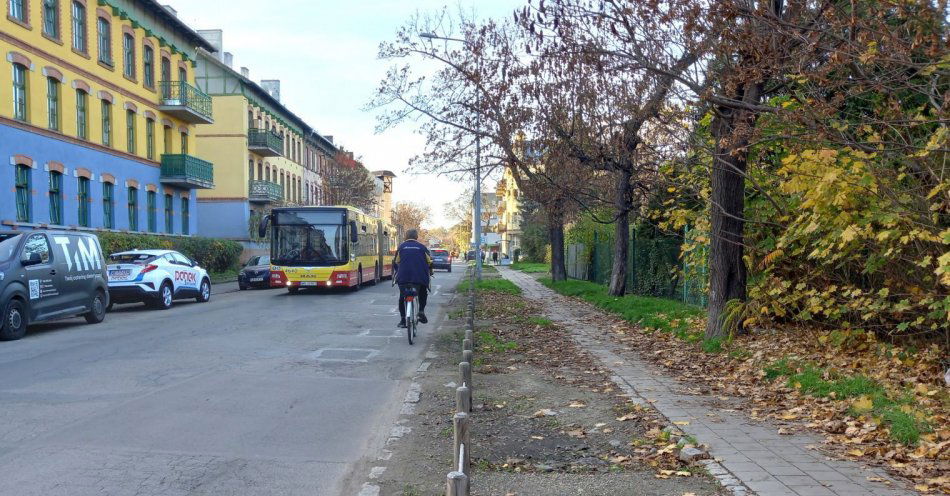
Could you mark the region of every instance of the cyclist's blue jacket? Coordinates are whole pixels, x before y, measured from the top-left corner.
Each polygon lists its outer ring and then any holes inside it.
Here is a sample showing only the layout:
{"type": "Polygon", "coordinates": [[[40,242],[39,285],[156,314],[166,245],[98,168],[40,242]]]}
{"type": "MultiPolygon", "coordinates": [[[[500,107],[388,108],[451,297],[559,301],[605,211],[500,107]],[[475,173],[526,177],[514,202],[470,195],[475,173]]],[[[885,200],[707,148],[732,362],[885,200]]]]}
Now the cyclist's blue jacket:
{"type": "Polygon", "coordinates": [[[418,284],[424,286],[429,285],[432,262],[431,256],[426,246],[415,240],[407,240],[399,246],[395,256],[393,264],[396,271],[396,284],[418,284]]]}

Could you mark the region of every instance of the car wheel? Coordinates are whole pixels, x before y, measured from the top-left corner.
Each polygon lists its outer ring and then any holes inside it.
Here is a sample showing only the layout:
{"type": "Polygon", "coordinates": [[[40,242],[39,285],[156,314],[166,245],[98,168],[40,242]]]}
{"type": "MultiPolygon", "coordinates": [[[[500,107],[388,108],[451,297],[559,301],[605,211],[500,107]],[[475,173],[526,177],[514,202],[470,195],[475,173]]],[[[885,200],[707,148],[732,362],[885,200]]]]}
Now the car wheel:
{"type": "Polygon", "coordinates": [[[244,284],[240,283],[239,284],[239,290],[243,291],[249,288],[248,287],[248,286],[244,284]]]}
{"type": "Polygon", "coordinates": [[[92,324],[96,324],[103,321],[107,310],[107,306],[105,302],[105,294],[101,291],[97,291],[91,303],[91,310],[83,315],[87,323],[92,324]]]}
{"type": "Polygon", "coordinates": [[[0,329],[0,340],[8,341],[21,339],[25,335],[28,322],[27,311],[26,313],[25,306],[21,300],[14,298],[7,302],[4,308],[3,319],[0,329]]]}
{"type": "Polygon", "coordinates": [[[447,270],[450,274],[452,271],[452,269],[451,265],[450,265],[447,270]]]}
{"type": "Polygon", "coordinates": [[[171,284],[168,282],[164,282],[160,288],[157,296],[153,303],[154,308],[164,310],[171,308],[173,301],[173,290],[171,284]]]}
{"type": "Polygon", "coordinates": [[[196,297],[196,301],[200,303],[208,302],[211,297],[211,285],[209,280],[206,278],[202,280],[200,288],[200,292],[198,297],[196,297]]]}

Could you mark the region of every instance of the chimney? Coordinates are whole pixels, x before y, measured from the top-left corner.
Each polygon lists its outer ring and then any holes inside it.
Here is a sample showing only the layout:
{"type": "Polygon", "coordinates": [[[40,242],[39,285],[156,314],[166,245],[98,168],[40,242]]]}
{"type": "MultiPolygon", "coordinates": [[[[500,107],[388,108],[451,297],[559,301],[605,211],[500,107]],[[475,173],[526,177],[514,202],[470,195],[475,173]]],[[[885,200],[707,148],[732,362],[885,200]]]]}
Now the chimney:
{"type": "Polygon", "coordinates": [[[241,75],[245,78],[248,78],[249,80],[249,68],[245,67],[241,67],[240,70],[241,75]]]}
{"type": "Polygon", "coordinates": [[[223,55],[223,61],[229,68],[233,68],[233,54],[230,52],[224,52],[223,55]]]}
{"type": "Polygon", "coordinates": [[[219,29],[211,29],[207,30],[198,30],[197,33],[207,41],[215,50],[217,58],[223,61],[223,56],[222,52],[223,48],[223,30],[219,29]]]}
{"type": "Polygon", "coordinates": [[[281,101],[280,92],[280,80],[261,80],[261,87],[272,97],[279,102],[281,101]]]}
{"type": "Polygon", "coordinates": [[[164,8],[168,11],[174,16],[177,17],[177,10],[175,9],[170,5],[163,5],[164,8]]]}

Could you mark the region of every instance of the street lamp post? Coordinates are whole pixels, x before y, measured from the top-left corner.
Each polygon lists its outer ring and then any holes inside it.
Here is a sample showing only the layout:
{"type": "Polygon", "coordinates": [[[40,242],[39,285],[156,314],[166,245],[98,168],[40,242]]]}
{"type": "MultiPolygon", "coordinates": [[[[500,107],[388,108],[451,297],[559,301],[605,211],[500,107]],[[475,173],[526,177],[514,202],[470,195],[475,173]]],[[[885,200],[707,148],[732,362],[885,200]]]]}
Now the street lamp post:
{"type": "MultiPolygon", "coordinates": [[[[475,189],[473,207],[473,237],[475,260],[475,274],[476,280],[482,280],[482,274],[481,211],[481,148],[480,143],[481,113],[477,114],[476,129],[477,127],[476,139],[475,189]]],[[[436,39],[448,41],[455,41],[467,44],[470,43],[464,39],[438,36],[432,33],[423,32],[419,34],[420,37],[432,40],[436,39]]],[[[476,107],[480,107],[480,93],[476,88],[476,107]]]]}

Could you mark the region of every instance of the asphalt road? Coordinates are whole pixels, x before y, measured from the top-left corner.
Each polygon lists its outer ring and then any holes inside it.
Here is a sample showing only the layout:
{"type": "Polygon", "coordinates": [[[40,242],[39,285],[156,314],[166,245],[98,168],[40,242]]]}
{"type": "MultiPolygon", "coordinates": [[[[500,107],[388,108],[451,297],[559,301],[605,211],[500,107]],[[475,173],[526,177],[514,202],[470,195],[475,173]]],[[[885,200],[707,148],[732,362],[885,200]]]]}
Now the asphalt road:
{"type": "Polygon", "coordinates": [[[355,494],[394,424],[413,370],[418,366],[434,325],[444,317],[441,306],[449,300],[462,271],[436,274],[427,312],[431,323],[421,328],[421,342],[409,347],[404,330],[396,329],[395,290],[388,282],[356,292],[323,292],[292,295],[283,290],[217,291],[209,303],[178,302],[168,311],[149,310],[140,305],[119,305],[100,325],[87,325],[79,318],[32,326],[24,340],[0,343],[0,495],[84,496],[89,495],[320,495],[355,494]]]}

